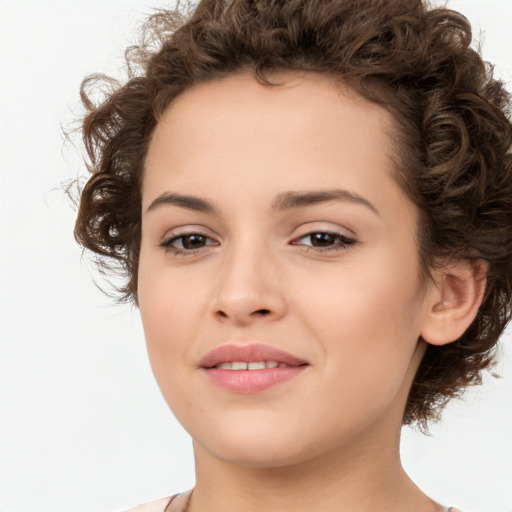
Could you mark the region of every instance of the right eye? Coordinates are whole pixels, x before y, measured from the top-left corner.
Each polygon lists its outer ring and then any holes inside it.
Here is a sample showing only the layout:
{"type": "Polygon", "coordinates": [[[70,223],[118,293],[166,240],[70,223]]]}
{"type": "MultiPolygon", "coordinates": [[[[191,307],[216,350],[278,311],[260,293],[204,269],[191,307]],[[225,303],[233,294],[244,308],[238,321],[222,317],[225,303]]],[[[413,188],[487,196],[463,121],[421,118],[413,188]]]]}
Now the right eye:
{"type": "Polygon", "coordinates": [[[214,241],[209,237],[201,233],[187,233],[185,234],[175,235],[168,238],[162,242],[161,246],[172,253],[179,254],[193,253],[207,246],[211,246],[218,245],[218,243],[214,241]]]}

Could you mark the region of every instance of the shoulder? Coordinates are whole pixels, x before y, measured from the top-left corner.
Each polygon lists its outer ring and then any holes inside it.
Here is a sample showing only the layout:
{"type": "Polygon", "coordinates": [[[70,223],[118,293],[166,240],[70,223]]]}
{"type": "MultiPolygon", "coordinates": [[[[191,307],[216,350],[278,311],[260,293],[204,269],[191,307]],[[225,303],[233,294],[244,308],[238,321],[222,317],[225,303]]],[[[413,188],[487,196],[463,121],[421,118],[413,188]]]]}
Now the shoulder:
{"type": "Polygon", "coordinates": [[[170,497],[169,497],[143,504],[141,504],[124,512],[164,512],[167,506],[172,498],[170,497]]]}
{"type": "Polygon", "coordinates": [[[170,497],[164,498],[137,506],[124,512],[182,512],[186,509],[192,490],[177,494],[170,497]]]}

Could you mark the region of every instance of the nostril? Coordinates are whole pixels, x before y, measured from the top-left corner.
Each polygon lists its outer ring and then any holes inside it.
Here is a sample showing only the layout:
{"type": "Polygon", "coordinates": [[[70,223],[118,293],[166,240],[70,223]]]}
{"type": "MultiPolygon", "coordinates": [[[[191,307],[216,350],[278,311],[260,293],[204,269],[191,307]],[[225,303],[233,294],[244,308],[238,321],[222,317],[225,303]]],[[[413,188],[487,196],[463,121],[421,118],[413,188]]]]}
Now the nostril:
{"type": "Polygon", "coordinates": [[[231,309],[220,309],[216,310],[214,314],[218,319],[227,320],[232,320],[236,322],[251,322],[260,318],[270,318],[273,314],[273,310],[265,308],[258,309],[244,308],[238,308],[234,307],[231,309]]]}

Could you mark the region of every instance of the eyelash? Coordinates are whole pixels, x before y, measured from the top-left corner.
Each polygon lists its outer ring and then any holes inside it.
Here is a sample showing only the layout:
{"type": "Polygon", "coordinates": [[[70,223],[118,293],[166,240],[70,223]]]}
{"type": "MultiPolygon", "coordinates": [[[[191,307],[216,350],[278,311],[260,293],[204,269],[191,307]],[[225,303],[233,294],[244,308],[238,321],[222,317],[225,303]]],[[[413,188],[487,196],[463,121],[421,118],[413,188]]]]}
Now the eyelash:
{"type": "MultiPolygon", "coordinates": [[[[347,237],[339,233],[332,231],[313,231],[303,235],[295,240],[303,240],[304,238],[311,237],[318,234],[334,236],[340,245],[337,245],[325,248],[312,246],[304,246],[302,250],[306,252],[313,250],[320,253],[332,251],[339,251],[346,250],[357,242],[355,239],[347,237]]],[[[178,240],[193,236],[199,236],[205,239],[213,240],[205,234],[198,232],[190,232],[172,236],[164,240],[160,245],[168,252],[175,255],[192,255],[207,247],[218,245],[218,243],[210,244],[194,249],[183,249],[174,247],[170,245],[178,240]]],[[[296,241],[292,241],[292,245],[299,245],[296,241]]]]}

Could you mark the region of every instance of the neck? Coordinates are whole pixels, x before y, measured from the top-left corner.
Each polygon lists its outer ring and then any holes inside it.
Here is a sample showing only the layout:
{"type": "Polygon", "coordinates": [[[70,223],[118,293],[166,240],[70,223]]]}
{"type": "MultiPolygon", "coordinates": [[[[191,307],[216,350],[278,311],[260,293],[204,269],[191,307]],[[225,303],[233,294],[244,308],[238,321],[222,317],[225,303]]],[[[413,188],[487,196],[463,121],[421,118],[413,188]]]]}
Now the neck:
{"type": "Polygon", "coordinates": [[[277,467],[251,467],[220,460],[195,443],[196,483],[187,512],[210,510],[257,512],[264,510],[278,510],[282,512],[304,512],[314,510],[340,510],[366,512],[378,510],[382,512],[440,512],[444,509],[424,495],[407,476],[400,463],[399,434],[388,451],[383,451],[381,446],[391,446],[391,443],[383,443],[379,436],[363,436],[358,440],[351,440],[349,450],[343,447],[305,462],[277,467]]]}

